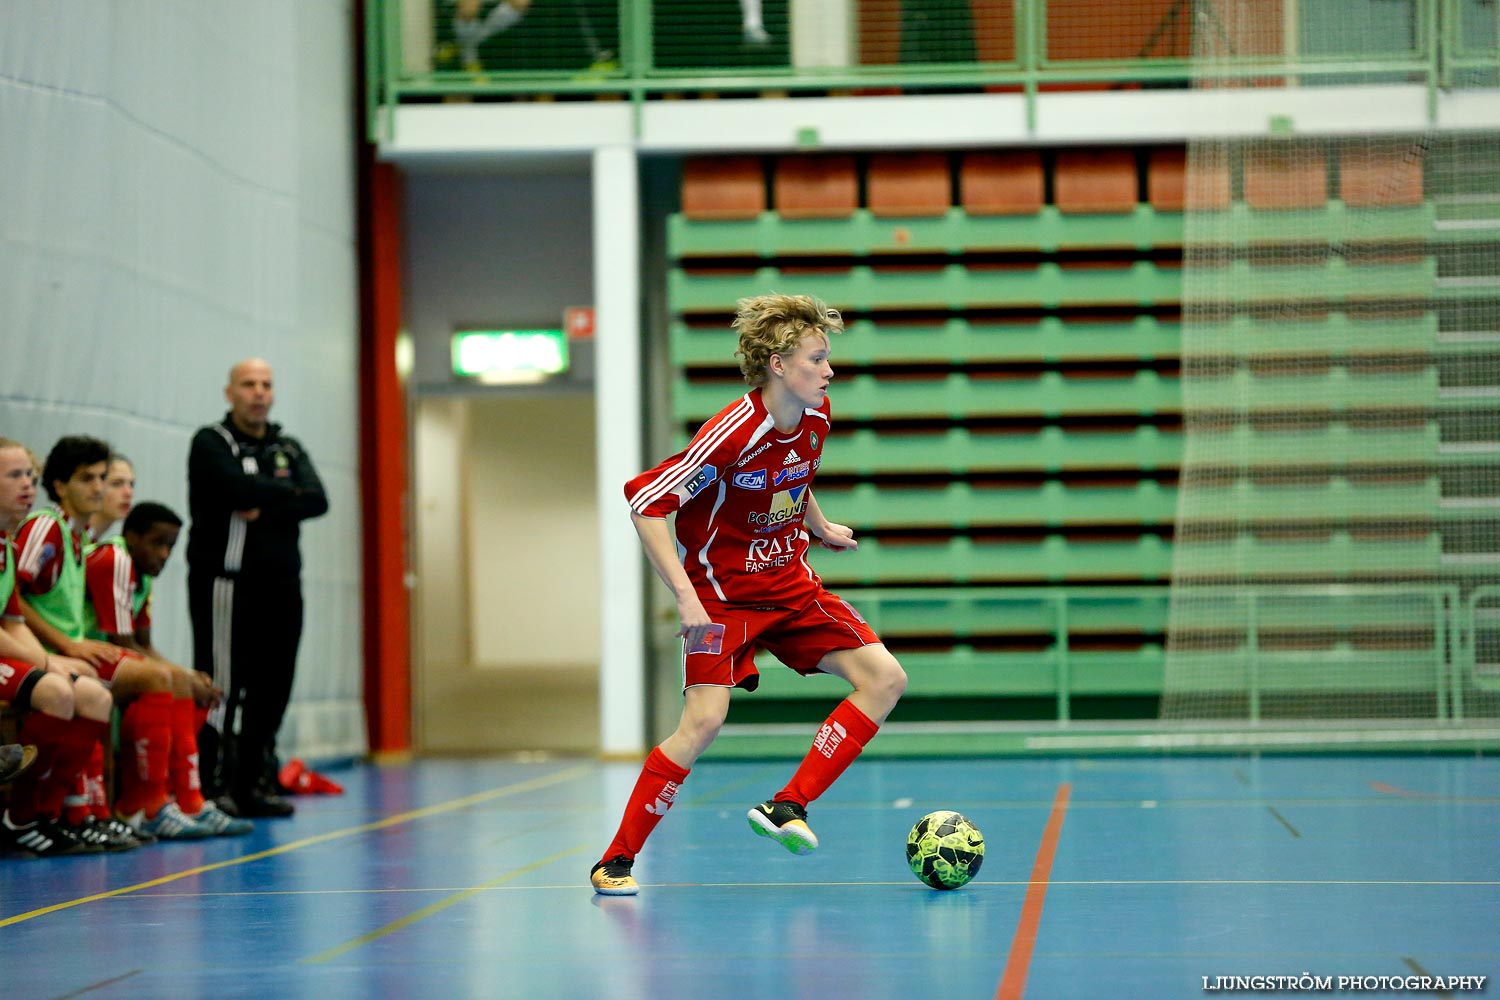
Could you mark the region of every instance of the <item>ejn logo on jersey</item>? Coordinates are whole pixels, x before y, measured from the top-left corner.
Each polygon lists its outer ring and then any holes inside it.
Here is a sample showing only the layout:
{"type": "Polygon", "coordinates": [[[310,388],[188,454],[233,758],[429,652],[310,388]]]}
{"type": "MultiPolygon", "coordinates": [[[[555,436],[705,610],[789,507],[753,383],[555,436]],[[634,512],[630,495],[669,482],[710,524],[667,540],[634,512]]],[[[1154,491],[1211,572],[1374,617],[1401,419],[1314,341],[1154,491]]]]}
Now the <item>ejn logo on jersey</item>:
{"type": "Polygon", "coordinates": [[[752,471],[736,473],[733,477],[733,485],[738,488],[750,490],[764,490],[767,485],[767,469],[760,469],[752,471]]]}
{"type": "Polygon", "coordinates": [[[762,533],[796,521],[804,515],[808,487],[805,484],[773,495],[770,508],[765,513],[751,512],[747,518],[748,522],[758,526],[757,530],[762,533]]]}

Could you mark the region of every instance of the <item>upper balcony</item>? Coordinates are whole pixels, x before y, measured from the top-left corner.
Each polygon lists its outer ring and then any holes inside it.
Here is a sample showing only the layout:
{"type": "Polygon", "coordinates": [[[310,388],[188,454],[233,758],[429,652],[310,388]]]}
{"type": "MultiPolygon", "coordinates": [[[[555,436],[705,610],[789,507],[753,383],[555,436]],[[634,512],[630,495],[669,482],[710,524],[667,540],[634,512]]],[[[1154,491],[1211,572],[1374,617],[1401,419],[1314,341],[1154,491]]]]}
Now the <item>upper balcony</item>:
{"type": "Polygon", "coordinates": [[[1500,86],[1496,0],[505,0],[365,0],[367,99],[373,136],[390,139],[393,108],[438,103],[630,102],[638,107],[684,99],[811,96],[857,98],[893,95],[1009,95],[1019,127],[1032,133],[1047,95],[1201,89],[1282,90],[1375,85],[1399,86],[1435,124],[1443,96],[1462,90],[1500,86]]]}

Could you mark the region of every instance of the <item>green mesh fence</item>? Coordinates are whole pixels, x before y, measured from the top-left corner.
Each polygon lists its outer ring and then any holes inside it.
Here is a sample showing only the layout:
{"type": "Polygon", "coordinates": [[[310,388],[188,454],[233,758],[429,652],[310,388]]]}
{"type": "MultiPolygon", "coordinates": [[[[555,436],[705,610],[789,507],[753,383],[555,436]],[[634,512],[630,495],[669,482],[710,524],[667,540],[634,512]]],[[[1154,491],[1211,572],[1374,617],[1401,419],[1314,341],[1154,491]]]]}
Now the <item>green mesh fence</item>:
{"type": "MultiPolygon", "coordinates": [[[[1189,148],[1182,357],[1186,442],[1175,547],[1163,718],[1268,723],[1297,721],[1328,729],[1365,720],[1448,726],[1493,721],[1500,703],[1500,379],[1500,136],[1488,133],[1304,136],[1196,141],[1189,148]]],[[[1245,1],[1198,4],[1195,85],[1230,93],[1243,83],[1216,72],[1246,48],[1281,42],[1345,58],[1425,45],[1426,31],[1447,29],[1440,21],[1422,24],[1412,3],[1302,4],[1299,24],[1282,25],[1279,6],[1245,1]]],[[[1258,85],[1312,86],[1284,78],[1258,85]]]]}

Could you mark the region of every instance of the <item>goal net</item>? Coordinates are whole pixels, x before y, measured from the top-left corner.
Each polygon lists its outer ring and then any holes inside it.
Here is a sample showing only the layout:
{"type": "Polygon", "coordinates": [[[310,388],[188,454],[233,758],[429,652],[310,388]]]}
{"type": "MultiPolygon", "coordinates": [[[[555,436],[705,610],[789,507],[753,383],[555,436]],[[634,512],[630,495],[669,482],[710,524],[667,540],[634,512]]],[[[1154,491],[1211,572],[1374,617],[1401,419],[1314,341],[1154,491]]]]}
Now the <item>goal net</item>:
{"type": "MultiPolygon", "coordinates": [[[[1194,3],[1194,86],[1233,102],[1253,88],[1348,88],[1358,59],[1361,88],[1348,90],[1347,120],[1325,134],[1300,131],[1295,117],[1269,117],[1260,135],[1195,141],[1189,144],[1182,353],[1185,441],[1175,538],[1163,719],[1338,726],[1369,721],[1418,724],[1433,729],[1493,721],[1500,706],[1500,135],[1438,128],[1363,134],[1345,131],[1385,100],[1422,91],[1410,60],[1427,50],[1428,33],[1452,27],[1422,18],[1425,2],[1302,6],[1295,25],[1281,22],[1295,7],[1244,0],[1194,3]],[[1274,52],[1314,71],[1294,76],[1252,75],[1247,58],[1274,52]]],[[[1481,73],[1454,70],[1452,83],[1494,83],[1481,73]]]]}

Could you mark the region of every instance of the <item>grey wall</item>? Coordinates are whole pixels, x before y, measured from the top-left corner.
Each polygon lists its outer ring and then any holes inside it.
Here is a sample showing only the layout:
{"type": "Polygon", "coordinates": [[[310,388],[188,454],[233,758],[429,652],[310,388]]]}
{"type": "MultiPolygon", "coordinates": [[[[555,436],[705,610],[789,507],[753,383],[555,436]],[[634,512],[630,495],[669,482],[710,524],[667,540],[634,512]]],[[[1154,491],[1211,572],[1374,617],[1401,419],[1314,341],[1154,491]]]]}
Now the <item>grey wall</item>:
{"type": "Polygon", "coordinates": [[[406,172],[403,191],[404,207],[403,316],[414,347],[413,385],[418,392],[452,387],[449,338],[454,330],[468,326],[509,327],[559,327],[565,307],[591,304],[593,296],[591,245],[591,191],[587,163],[548,162],[538,173],[406,172]]]}
{"type": "MultiPolygon", "coordinates": [[[[62,434],[87,433],[106,438],[136,461],[138,499],[162,500],[185,514],[187,442],[198,425],[221,418],[227,370],[239,358],[260,354],[274,364],[278,401],[273,415],[306,443],[328,487],[333,513],[308,525],[304,543],[308,612],[298,680],[282,749],[309,756],[362,753],[360,554],[357,470],[357,269],[354,212],[352,0],[262,0],[248,4],[100,2],[82,6],[34,2],[0,3],[0,435],[21,439],[43,454],[62,434]]],[[[159,582],[154,634],[158,647],[187,664],[192,657],[181,552],[159,582]]]]}

